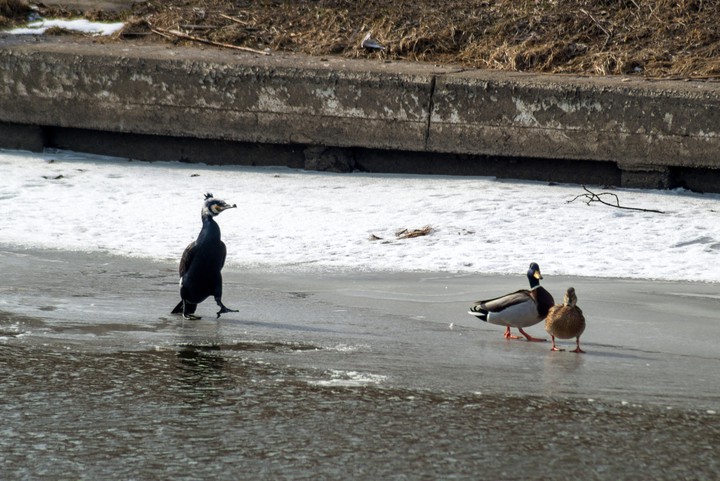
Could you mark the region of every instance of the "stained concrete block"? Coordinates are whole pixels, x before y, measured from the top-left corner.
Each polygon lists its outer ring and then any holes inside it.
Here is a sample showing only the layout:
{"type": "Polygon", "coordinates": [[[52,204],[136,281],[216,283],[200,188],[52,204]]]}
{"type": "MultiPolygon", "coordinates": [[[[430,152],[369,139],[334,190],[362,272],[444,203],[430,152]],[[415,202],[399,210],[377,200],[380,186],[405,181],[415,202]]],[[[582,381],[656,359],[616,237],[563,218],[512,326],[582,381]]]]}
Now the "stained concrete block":
{"type": "Polygon", "coordinates": [[[158,46],[135,46],[129,48],[124,44],[92,45],[62,43],[26,44],[0,50],[0,121],[180,137],[206,138],[250,142],[350,146],[361,145],[374,148],[423,150],[428,119],[432,70],[383,72],[384,66],[373,62],[347,63],[341,59],[329,61],[305,57],[288,59],[281,56],[234,55],[215,50],[171,49],[158,46]]]}
{"type": "Polygon", "coordinates": [[[355,168],[356,164],[352,149],[346,149],[335,147],[313,146],[308,148],[304,151],[305,159],[304,168],[308,170],[323,171],[343,173],[352,172],[355,168]]]}
{"type": "Polygon", "coordinates": [[[674,181],[671,170],[669,167],[625,164],[620,163],[619,166],[621,170],[621,186],[629,188],[666,189],[673,187],[674,181]]]}
{"type": "MultiPolygon", "coordinates": [[[[683,182],[695,181],[691,170],[720,171],[720,90],[715,83],[654,81],[536,75],[430,66],[423,64],[337,58],[317,58],[278,53],[268,56],[209,49],[123,43],[101,43],[63,38],[35,41],[0,38],[0,122],[34,127],[24,131],[29,144],[39,146],[51,131],[58,144],[108,146],[102,139],[104,133],[141,136],[142,142],[113,141],[114,154],[141,159],[159,145],[158,155],[178,156],[191,160],[208,158],[197,141],[206,141],[216,156],[243,163],[261,151],[269,154],[265,162],[314,168],[330,167],[343,156],[356,154],[358,149],[404,155],[374,155],[372,162],[354,156],[355,167],[371,163],[374,169],[383,169],[382,161],[392,165],[386,170],[404,168],[435,172],[472,172],[478,175],[522,176],[553,180],[578,178],[570,171],[587,172],[598,167],[604,180],[619,178],[622,185],[674,186],[674,172],[682,171],[683,182]],[[308,157],[307,146],[321,146],[321,151],[308,157]],[[82,139],[82,135],[93,132],[96,138],[82,139]],[[421,153],[421,162],[408,160],[421,153]]],[[[4,144],[12,146],[9,133],[4,144]]]]}
{"type": "Polygon", "coordinates": [[[0,148],[20,150],[26,150],[36,152],[41,152],[45,146],[45,133],[42,127],[35,125],[12,124],[0,122],[0,148]]]}
{"type": "Polygon", "coordinates": [[[68,128],[46,128],[46,141],[49,147],[119,157],[127,157],[133,160],[156,161],[178,161],[192,163],[203,163],[211,165],[286,166],[293,168],[303,168],[305,161],[302,148],[294,145],[266,144],[209,139],[199,139],[192,137],[171,137],[141,134],[129,134],[92,130],[68,128]]]}
{"type": "Polygon", "coordinates": [[[534,75],[485,71],[474,71],[439,76],[435,88],[428,137],[427,149],[477,154],[612,161],[650,165],[720,168],[720,90],[713,84],[695,83],[628,81],[612,78],[591,79],[575,77],[534,75]]]}

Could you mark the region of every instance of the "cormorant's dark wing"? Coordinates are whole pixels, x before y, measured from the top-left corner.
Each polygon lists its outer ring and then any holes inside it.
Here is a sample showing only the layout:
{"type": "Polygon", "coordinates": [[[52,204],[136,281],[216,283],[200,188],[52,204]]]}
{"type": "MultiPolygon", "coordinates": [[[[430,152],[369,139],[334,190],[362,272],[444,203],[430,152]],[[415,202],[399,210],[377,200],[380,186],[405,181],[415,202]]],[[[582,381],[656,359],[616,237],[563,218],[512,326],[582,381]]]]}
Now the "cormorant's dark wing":
{"type": "Polygon", "coordinates": [[[220,245],[218,255],[220,259],[220,266],[221,270],[224,265],[226,259],[226,255],[227,251],[226,246],[224,242],[220,241],[220,245]]]}
{"type": "Polygon", "coordinates": [[[179,274],[181,278],[189,268],[191,264],[194,257],[195,253],[196,242],[194,241],[188,245],[184,251],[182,255],[179,267],[179,274]]]}

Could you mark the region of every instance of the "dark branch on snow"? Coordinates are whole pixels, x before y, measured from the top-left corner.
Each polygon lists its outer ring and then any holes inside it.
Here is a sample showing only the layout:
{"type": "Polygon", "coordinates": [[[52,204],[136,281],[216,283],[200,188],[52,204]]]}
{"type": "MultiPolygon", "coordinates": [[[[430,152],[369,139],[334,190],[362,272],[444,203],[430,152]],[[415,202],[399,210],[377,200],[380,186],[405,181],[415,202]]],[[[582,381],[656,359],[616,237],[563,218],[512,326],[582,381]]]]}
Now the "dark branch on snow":
{"type": "Polygon", "coordinates": [[[616,194],[608,192],[595,193],[590,190],[584,185],[581,186],[586,192],[585,194],[581,194],[566,202],[571,203],[581,198],[586,198],[586,204],[589,205],[593,202],[598,202],[605,205],[621,209],[638,211],[664,214],[665,212],[659,210],[628,207],[620,205],[618,196],[616,194]],[[603,196],[610,196],[614,198],[614,203],[603,200],[603,196]]]}

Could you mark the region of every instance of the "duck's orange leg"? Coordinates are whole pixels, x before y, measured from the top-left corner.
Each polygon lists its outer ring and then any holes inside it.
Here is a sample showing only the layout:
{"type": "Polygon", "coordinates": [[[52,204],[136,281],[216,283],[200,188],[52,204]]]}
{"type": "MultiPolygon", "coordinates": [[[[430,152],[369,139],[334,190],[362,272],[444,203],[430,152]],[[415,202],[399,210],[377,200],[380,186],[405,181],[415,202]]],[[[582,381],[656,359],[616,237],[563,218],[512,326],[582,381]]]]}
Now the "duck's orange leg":
{"type": "Polygon", "coordinates": [[[518,328],[519,332],[526,338],[528,342],[544,342],[545,340],[546,339],[536,338],[526,333],[522,328],[518,328]]]}
{"type": "Polygon", "coordinates": [[[576,349],[570,352],[581,353],[585,353],[585,351],[580,348],[579,338],[580,337],[576,338],[576,349]]]}
{"type": "Polygon", "coordinates": [[[504,338],[509,339],[520,339],[520,337],[518,336],[512,335],[511,330],[509,326],[508,325],[504,334],[504,338]]]}
{"type": "Polygon", "coordinates": [[[551,349],[551,351],[563,351],[566,349],[558,348],[555,344],[555,337],[551,335],[552,344],[551,349]]]}

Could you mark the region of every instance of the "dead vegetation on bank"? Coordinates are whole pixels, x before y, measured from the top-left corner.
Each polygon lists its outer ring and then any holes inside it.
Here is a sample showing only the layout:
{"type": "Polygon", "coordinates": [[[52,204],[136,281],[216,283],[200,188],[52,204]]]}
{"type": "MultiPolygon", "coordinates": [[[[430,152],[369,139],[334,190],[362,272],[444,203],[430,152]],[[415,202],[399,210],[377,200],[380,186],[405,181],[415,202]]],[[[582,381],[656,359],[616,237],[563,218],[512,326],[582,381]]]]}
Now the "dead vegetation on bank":
{"type": "Polygon", "coordinates": [[[29,4],[24,0],[0,0],[0,27],[12,24],[17,19],[25,17],[29,10],[29,4]]]}
{"type": "MultiPolygon", "coordinates": [[[[262,51],[298,52],[317,56],[374,57],[392,60],[419,61],[512,71],[598,75],[629,75],[660,78],[720,79],[720,2],[705,0],[449,0],[442,2],[426,0],[307,0],[281,1],[277,0],[241,1],[215,0],[152,0],[134,4],[131,10],[121,15],[128,24],[120,37],[128,42],[141,37],[181,43],[199,40],[220,45],[232,45],[262,51]],[[368,50],[361,47],[362,40],[369,32],[385,50],[368,50]],[[171,31],[183,35],[157,34],[171,31]]],[[[84,13],[94,19],[116,20],[118,15],[95,11],[84,13]]],[[[79,13],[55,8],[42,12],[45,16],[55,14],[70,16],[79,13]]]]}

